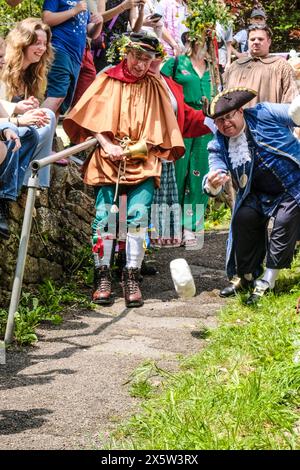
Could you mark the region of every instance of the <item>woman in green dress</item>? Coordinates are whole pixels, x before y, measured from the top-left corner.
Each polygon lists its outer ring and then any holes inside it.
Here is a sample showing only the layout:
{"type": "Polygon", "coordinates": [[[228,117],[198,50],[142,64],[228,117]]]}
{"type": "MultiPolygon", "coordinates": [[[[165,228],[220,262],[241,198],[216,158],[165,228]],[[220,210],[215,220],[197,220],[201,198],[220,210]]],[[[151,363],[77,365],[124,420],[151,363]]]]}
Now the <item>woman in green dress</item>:
{"type": "MultiPolygon", "coordinates": [[[[212,135],[208,134],[200,137],[184,139],[186,150],[185,155],[175,163],[176,180],[178,189],[179,201],[182,208],[183,238],[183,242],[185,246],[193,246],[197,244],[197,235],[203,235],[204,223],[204,215],[208,200],[207,195],[202,192],[202,181],[203,177],[208,171],[208,159],[207,144],[212,139],[212,135]]],[[[175,58],[170,58],[164,65],[161,70],[164,75],[171,76],[175,81],[183,86],[185,101],[191,107],[198,110],[202,109],[202,97],[204,96],[211,100],[211,78],[207,61],[205,60],[206,52],[197,42],[186,42],[186,54],[175,58]]]]}

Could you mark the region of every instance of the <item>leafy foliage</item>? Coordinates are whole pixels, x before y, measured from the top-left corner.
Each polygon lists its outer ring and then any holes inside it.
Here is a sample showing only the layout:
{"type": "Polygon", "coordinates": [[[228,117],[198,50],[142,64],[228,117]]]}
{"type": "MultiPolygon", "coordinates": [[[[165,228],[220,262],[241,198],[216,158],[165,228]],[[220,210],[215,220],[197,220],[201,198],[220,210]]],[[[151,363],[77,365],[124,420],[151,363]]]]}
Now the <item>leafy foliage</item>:
{"type": "Polygon", "coordinates": [[[228,228],[231,217],[231,212],[229,207],[227,207],[225,203],[221,203],[210,197],[207,207],[205,217],[205,230],[219,229],[228,228]]]}
{"type": "Polygon", "coordinates": [[[34,0],[36,1],[28,0],[23,0],[21,4],[13,8],[7,5],[7,4],[4,0],[0,0],[0,6],[1,4],[0,13],[0,35],[5,36],[13,28],[15,23],[24,19],[28,17],[40,17],[43,3],[43,0],[34,0]]]}
{"type": "MultiPolygon", "coordinates": [[[[84,295],[78,293],[76,287],[71,284],[61,287],[56,286],[52,281],[48,280],[43,283],[40,287],[38,297],[30,293],[23,293],[18,310],[15,317],[15,327],[14,334],[16,342],[21,346],[35,343],[38,339],[35,331],[39,324],[43,322],[49,322],[54,325],[60,325],[63,320],[61,314],[62,311],[74,308],[90,308],[91,304],[84,295]]],[[[8,314],[6,310],[0,308],[0,337],[4,337],[7,319],[8,314]]]]}
{"type": "Polygon", "coordinates": [[[218,0],[192,0],[188,2],[189,15],[185,22],[185,24],[189,30],[189,38],[192,40],[202,40],[204,43],[206,34],[211,34],[215,28],[217,22],[219,22],[226,27],[233,24],[234,17],[230,12],[227,6],[218,0]]]}

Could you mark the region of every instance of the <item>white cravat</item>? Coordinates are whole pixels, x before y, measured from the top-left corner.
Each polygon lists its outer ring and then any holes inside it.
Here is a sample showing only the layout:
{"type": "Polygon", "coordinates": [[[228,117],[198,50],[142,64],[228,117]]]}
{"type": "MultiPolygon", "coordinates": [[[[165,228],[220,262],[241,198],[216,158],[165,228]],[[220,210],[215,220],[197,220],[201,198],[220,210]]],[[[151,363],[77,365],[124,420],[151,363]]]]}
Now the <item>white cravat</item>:
{"type": "Polygon", "coordinates": [[[230,161],[231,161],[232,167],[234,169],[241,165],[245,165],[246,163],[251,161],[251,158],[247,140],[244,128],[238,136],[229,138],[229,145],[228,149],[230,161]]]}

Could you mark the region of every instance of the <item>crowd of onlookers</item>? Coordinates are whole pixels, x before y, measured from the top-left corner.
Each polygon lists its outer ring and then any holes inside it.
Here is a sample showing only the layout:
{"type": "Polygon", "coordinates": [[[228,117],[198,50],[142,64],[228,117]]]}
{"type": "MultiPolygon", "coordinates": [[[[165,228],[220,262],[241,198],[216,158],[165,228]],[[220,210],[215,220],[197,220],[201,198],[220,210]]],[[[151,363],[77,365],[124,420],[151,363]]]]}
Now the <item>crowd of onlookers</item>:
{"type": "MultiPolygon", "coordinates": [[[[130,31],[138,32],[142,30],[154,32],[164,45],[167,55],[162,67],[162,72],[183,86],[184,100],[189,106],[197,110],[202,108],[202,95],[211,98],[211,72],[204,48],[195,42],[190,42],[184,21],[188,14],[188,0],[91,0],[87,1],[69,0],[44,0],[42,18],[28,18],[16,24],[5,39],[0,38],[0,64],[1,70],[0,99],[0,237],[9,238],[9,229],[7,221],[8,202],[17,198],[21,188],[28,180],[29,164],[32,159],[40,159],[50,154],[58,117],[72,107],[96,78],[96,74],[109,65],[106,53],[115,37],[130,31]]],[[[249,27],[233,33],[233,29],[216,23],[217,54],[224,87],[245,86],[258,90],[257,101],[288,102],[298,93],[293,68],[282,57],[270,54],[272,33],[266,23],[267,17],[263,8],[255,8],[250,14],[249,27]]],[[[185,137],[186,155],[175,164],[174,183],[177,187],[179,201],[181,205],[207,204],[207,197],[201,190],[201,179],[208,169],[207,145],[212,136],[185,137]]],[[[188,246],[194,243],[196,232],[203,227],[203,214],[186,225],[182,242],[188,246]]],[[[40,173],[40,187],[50,187],[50,168],[46,167],[40,173]]],[[[177,244],[178,240],[164,240],[158,236],[161,244],[177,244]]],[[[23,0],[6,0],[11,7],[17,6],[23,0]]],[[[68,164],[63,159],[59,164],[68,164]]]]}

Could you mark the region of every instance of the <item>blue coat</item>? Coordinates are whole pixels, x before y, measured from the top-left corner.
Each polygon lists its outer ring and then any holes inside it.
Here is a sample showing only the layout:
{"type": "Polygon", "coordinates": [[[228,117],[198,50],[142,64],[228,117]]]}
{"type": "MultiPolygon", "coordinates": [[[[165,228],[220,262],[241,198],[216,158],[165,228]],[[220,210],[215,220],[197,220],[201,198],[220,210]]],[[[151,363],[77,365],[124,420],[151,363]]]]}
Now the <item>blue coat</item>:
{"type": "MultiPolygon", "coordinates": [[[[272,156],[281,160],[277,164],[277,175],[282,175],[282,185],[289,188],[293,188],[293,178],[300,180],[298,172],[286,175],[286,171],[287,161],[293,161],[300,172],[300,143],[297,138],[293,135],[292,130],[295,124],[288,115],[289,104],[258,103],[255,107],[244,110],[244,116],[245,120],[254,142],[253,148],[249,147],[251,155],[251,161],[245,165],[245,170],[248,180],[246,187],[238,190],[235,204],[232,216],[231,225],[238,210],[249,193],[251,188],[254,163],[254,152],[262,156],[267,155],[268,157],[272,156]]],[[[209,158],[209,167],[210,171],[220,169],[229,170],[233,178],[237,180],[243,173],[244,169],[242,165],[233,170],[228,152],[228,138],[217,131],[214,139],[208,144],[209,158]]],[[[236,266],[234,252],[234,248],[231,227],[227,244],[226,267],[227,274],[230,280],[236,273],[236,266]]],[[[287,190],[297,201],[300,206],[300,191],[295,192],[287,190]]],[[[203,178],[203,189],[206,193],[205,187],[207,175],[203,178]]]]}

